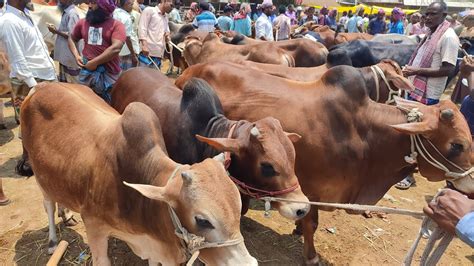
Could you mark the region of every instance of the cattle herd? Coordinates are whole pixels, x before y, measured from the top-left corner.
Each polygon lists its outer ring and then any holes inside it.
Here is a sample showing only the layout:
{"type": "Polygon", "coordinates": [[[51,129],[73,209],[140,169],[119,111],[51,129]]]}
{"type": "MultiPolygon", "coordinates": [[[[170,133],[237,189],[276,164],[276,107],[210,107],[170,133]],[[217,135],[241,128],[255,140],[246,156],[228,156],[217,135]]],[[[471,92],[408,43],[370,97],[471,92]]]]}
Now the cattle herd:
{"type": "Polygon", "coordinates": [[[300,38],[277,42],[265,42],[237,35],[205,34],[182,27],[171,37],[177,46],[168,57],[183,71],[175,81],[158,71],[146,68],[134,68],[122,73],[113,89],[111,106],[85,86],[61,83],[43,83],[23,102],[20,120],[23,144],[42,192],[49,222],[49,253],[53,253],[58,243],[54,217],[57,202],[65,220],[71,218],[68,209],[81,214],[85,227],[94,265],[109,265],[107,238],[112,236],[124,240],[138,256],[154,265],[177,265],[195,257],[209,265],[256,265],[257,261],[247,251],[240,229],[240,217],[248,211],[250,199],[273,196],[291,201],[272,203],[282,216],[295,221],[295,233],[304,236],[303,256],[307,264],[317,264],[319,260],[313,238],[318,225],[318,208],[308,205],[309,201],[367,204],[376,204],[391,187],[416,169],[429,181],[448,180],[456,189],[474,195],[474,185],[470,176],[445,175],[447,171],[458,173],[471,169],[471,136],[466,122],[456,106],[448,100],[429,106],[403,99],[404,92],[414,87],[402,74],[400,67],[406,64],[417,44],[395,44],[371,41],[372,35],[337,33],[326,27],[307,24],[296,31],[314,31],[320,35],[323,44],[300,38]],[[417,136],[428,154],[447,167],[448,171],[432,164],[430,160],[419,156],[416,164],[406,159],[414,154],[412,136],[417,136]]]}

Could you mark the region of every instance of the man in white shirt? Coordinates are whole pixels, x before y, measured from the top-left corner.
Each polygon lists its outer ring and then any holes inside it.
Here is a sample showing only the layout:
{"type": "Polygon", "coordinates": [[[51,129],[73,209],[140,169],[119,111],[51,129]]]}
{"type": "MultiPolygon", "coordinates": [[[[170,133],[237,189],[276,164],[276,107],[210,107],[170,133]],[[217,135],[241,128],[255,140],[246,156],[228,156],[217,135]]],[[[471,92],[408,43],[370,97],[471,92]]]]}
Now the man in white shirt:
{"type": "MultiPolygon", "coordinates": [[[[454,31],[450,26],[449,22],[445,20],[447,13],[447,7],[445,2],[434,2],[427,7],[426,14],[426,26],[430,28],[430,32],[426,37],[418,46],[408,64],[403,70],[403,74],[414,84],[415,90],[409,94],[409,99],[429,105],[437,104],[446,87],[448,76],[454,72],[456,63],[459,46],[459,39],[454,31]]],[[[406,189],[415,183],[412,175],[407,177],[395,186],[400,189],[406,189]]]]}
{"type": "Polygon", "coordinates": [[[138,56],[137,58],[138,51],[135,51],[132,43],[133,25],[132,17],[130,13],[133,8],[133,0],[118,0],[119,7],[114,10],[113,14],[113,18],[123,23],[125,27],[126,33],[126,39],[125,44],[122,48],[119,54],[120,59],[121,63],[121,67],[124,71],[133,67],[136,67],[138,63],[138,56]]]}
{"type": "Polygon", "coordinates": [[[263,3],[261,6],[263,12],[257,20],[255,24],[256,38],[259,39],[267,41],[274,41],[273,32],[273,27],[269,17],[270,17],[272,13],[273,6],[272,4],[267,2],[268,3],[263,3]]]}
{"type": "Polygon", "coordinates": [[[276,35],[278,41],[284,40],[288,40],[291,28],[291,19],[285,15],[286,9],[285,5],[280,5],[279,8],[279,13],[280,15],[274,19],[273,24],[277,30],[276,35]]]}
{"type": "Polygon", "coordinates": [[[0,20],[0,41],[4,44],[9,60],[11,67],[10,77],[12,86],[12,97],[14,101],[15,116],[19,119],[20,106],[24,99],[33,88],[41,81],[56,81],[56,75],[53,61],[49,54],[47,47],[42,37],[41,33],[29,15],[29,11],[24,9],[29,2],[28,0],[10,0],[5,11],[0,20]]]}

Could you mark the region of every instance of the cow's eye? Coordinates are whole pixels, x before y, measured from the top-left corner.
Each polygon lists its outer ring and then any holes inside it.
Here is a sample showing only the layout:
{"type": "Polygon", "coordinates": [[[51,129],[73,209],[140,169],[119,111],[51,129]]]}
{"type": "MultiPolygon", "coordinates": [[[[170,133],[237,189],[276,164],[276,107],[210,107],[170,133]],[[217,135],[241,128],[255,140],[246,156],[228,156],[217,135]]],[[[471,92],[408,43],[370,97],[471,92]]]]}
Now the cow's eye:
{"type": "Polygon", "coordinates": [[[450,158],[458,156],[464,151],[464,148],[462,144],[455,143],[451,143],[451,147],[448,156],[448,158],[450,158]]]}
{"type": "Polygon", "coordinates": [[[195,216],[195,220],[197,225],[200,229],[214,229],[214,226],[206,219],[201,216],[197,215],[199,216],[195,216]]]}
{"type": "Polygon", "coordinates": [[[277,175],[278,174],[275,170],[271,164],[267,163],[261,163],[261,172],[263,176],[268,177],[272,177],[277,175]]]}

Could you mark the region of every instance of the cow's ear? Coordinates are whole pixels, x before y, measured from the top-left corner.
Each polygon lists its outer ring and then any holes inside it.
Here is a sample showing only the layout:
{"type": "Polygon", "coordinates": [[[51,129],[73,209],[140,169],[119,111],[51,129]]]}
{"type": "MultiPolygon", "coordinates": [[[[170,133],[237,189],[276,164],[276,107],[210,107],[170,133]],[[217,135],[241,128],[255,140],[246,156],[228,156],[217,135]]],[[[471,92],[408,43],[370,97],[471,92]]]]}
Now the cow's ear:
{"type": "Polygon", "coordinates": [[[293,142],[291,143],[295,143],[297,142],[302,138],[301,135],[300,135],[296,133],[291,133],[285,132],[285,135],[293,142]]]}
{"type": "Polygon", "coordinates": [[[397,88],[403,90],[410,91],[414,91],[415,89],[414,85],[406,78],[400,75],[396,74],[392,74],[387,78],[390,83],[391,81],[393,85],[397,88]]]}
{"type": "Polygon", "coordinates": [[[238,141],[237,139],[223,138],[207,138],[196,134],[196,138],[201,142],[203,142],[211,146],[217,150],[221,152],[227,151],[230,152],[237,154],[239,151],[240,146],[238,141]]]}
{"type": "Polygon", "coordinates": [[[415,134],[427,134],[431,132],[435,129],[436,126],[431,123],[424,121],[422,122],[406,123],[394,125],[390,125],[390,128],[391,127],[402,133],[414,135],[415,134]]]}
{"type": "Polygon", "coordinates": [[[139,184],[134,184],[128,183],[124,181],[123,183],[127,186],[132,188],[139,192],[144,196],[151,199],[155,200],[164,201],[168,202],[169,200],[166,195],[165,191],[166,191],[165,187],[161,187],[149,185],[139,184]]]}

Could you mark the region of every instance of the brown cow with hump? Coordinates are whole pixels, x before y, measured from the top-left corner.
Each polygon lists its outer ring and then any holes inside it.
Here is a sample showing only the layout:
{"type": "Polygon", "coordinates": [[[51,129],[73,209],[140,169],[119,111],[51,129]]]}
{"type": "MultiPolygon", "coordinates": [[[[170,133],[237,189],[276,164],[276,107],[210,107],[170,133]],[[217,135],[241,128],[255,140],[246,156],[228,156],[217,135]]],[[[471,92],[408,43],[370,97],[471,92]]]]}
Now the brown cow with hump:
{"type": "MultiPolygon", "coordinates": [[[[267,86],[249,85],[262,79],[262,73],[245,73],[238,80],[231,69],[216,64],[216,68],[197,66],[187,69],[176,83],[181,84],[191,77],[199,77],[208,81],[215,90],[221,101],[226,115],[232,119],[245,119],[254,120],[270,115],[280,120],[284,129],[302,135],[302,139],[296,144],[296,172],[304,193],[312,201],[369,204],[376,204],[391,187],[415,170],[416,166],[408,157],[411,153],[411,136],[417,136],[432,156],[453,172],[463,172],[471,168],[470,158],[471,136],[465,120],[455,105],[449,101],[441,101],[438,105],[429,106],[398,98],[395,106],[377,103],[369,99],[366,88],[367,84],[360,70],[347,66],[338,66],[328,70],[321,79],[310,87],[306,86],[299,88],[284,86],[284,83],[274,81],[267,86]],[[415,121],[408,123],[408,116],[415,121]],[[451,162],[456,164],[460,169],[452,166],[451,162]]],[[[434,167],[419,155],[417,160],[420,173],[430,181],[449,180],[458,189],[466,193],[474,195],[474,180],[469,176],[457,176],[434,167]]],[[[313,237],[318,224],[318,215],[317,208],[312,207],[311,211],[302,221],[296,231],[304,234],[304,256],[308,264],[316,264],[319,260],[314,246],[313,237]]]]}
{"type": "Polygon", "coordinates": [[[149,265],[176,265],[185,263],[189,255],[185,251],[194,244],[185,240],[187,249],[175,233],[175,226],[170,217],[177,217],[186,231],[204,238],[205,243],[224,243],[220,246],[201,249],[198,257],[208,265],[257,265],[257,261],[250,256],[244,244],[240,230],[240,200],[238,190],[227,176],[222,160],[210,158],[194,165],[181,165],[168,158],[158,118],[150,108],[141,103],[131,103],[121,116],[85,86],[61,83],[44,83],[37,86],[35,92],[24,101],[21,112],[21,128],[24,147],[28,151],[31,164],[45,198],[44,204],[49,220],[49,253],[54,250],[58,241],[54,223],[55,201],[81,214],[84,222],[94,265],[111,265],[107,255],[108,237],[113,236],[125,241],[138,256],[149,261],[149,265]]]}
{"type": "MultiPolygon", "coordinates": [[[[277,195],[289,199],[307,202],[307,197],[303,195],[294,171],[295,153],[292,142],[299,141],[300,135],[284,132],[278,120],[270,117],[265,117],[250,122],[246,120],[230,120],[225,117],[219,99],[208,83],[200,79],[192,79],[188,81],[182,92],[167,77],[158,71],[145,68],[135,68],[123,73],[114,86],[112,93],[112,106],[121,114],[131,102],[141,102],[149,106],[158,116],[162,126],[164,139],[170,156],[173,160],[182,163],[196,163],[224,151],[232,153],[227,164],[230,175],[243,191],[242,198],[243,204],[242,211],[246,212],[249,206],[249,197],[259,197],[267,195],[277,195]]],[[[310,207],[306,204],[290,203],[275,203],[276,207],[283,216],[293,220],[300,219],[308,213],[310,207]]]]}

